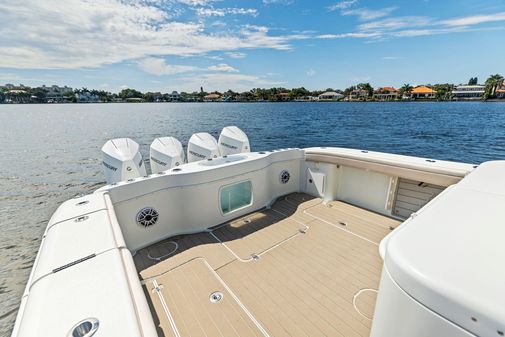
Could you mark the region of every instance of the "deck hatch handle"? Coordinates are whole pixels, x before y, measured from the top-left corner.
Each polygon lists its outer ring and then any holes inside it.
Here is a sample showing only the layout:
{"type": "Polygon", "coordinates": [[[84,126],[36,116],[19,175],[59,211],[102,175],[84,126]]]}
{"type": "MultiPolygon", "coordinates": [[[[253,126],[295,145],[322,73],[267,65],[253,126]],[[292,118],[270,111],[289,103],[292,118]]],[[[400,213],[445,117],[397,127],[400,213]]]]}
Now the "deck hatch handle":
{"type": "Polygon", "coordinates": [[[52,270],[53,273],[56,273],[60,271],[73,266],[80,263],[95,257],[97,255],[94,253],[89,255],[74,261],[59,267],[52,270]]]}

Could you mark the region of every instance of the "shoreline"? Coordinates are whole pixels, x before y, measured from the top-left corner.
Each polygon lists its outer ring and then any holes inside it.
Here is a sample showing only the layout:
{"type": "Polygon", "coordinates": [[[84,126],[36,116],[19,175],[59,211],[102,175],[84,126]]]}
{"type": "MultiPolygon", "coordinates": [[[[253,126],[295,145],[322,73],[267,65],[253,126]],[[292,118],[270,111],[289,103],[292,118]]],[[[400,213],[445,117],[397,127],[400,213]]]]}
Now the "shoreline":
{"type": "Polygon", "coordinates": [[[488,100],[420,100],[386,101],[235,101],[231,102],[227,101],[223,101],[203,102],[204,101],[188,102],[179,101],[173,102],[147,102],[149,101],[141,102],[81,102],[37,103],[22,103],[18,102],[14,103],[0,103],[0,106],[6,105],[10,106],[15,105],[79,105],[102,104],[238,104],[246,104],[285,103],[289,104],[296,103],[303,103],[308,104],[312,103],[319,104],[326,104],[337,103],[341,104],[350,103],[352,104],[363,103],[367,104],[372,103],[388,103],[392,104],[399,103],[505,103],[505,99],[490,99],[488,100]]]}

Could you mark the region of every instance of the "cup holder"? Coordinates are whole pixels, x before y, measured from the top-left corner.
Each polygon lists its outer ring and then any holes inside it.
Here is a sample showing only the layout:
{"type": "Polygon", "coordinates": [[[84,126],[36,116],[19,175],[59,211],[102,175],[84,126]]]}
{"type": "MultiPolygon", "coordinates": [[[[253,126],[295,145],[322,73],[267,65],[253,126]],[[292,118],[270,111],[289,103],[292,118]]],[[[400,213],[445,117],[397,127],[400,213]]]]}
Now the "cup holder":
{"type": "Polygon", "coordinates": [[[86,319],[81,321],[74,325],[68,334],[67,337],[89,337],[93,336],[98,329],[99,327],[99,323],[98,319],[94,318],[88,318],[86,319]]]}

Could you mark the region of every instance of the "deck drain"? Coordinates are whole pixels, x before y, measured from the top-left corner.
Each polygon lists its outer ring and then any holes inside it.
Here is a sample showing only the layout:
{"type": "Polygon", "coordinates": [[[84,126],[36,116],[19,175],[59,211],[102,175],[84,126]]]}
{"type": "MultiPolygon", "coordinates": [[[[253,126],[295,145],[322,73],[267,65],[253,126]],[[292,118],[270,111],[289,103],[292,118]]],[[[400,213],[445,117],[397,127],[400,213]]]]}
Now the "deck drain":
{"type": "Polygon", "coordinates": [[[209,298],[212,303],[216,303],[223,299],[223,294],[221,292],[217,291],[211,294],[209,298]]]}
{"type": "Polygon", "coordinates": [[[254,261],[258,261],[260,258],[260,256],[254,253],[252,254],[251,255],[251,256],[254,261]]]}
{"type": "Polygon", "coordinates": [[[339,225],[343,226],[347,226],[347,223],[342,221],[337,222],[339,223],[339,225]]]}
{"type": "Polygon", "coordinates": [[[391,226],[389,226],[389,230],[391,230],[391,231],[395,229],[395,227],[391,226]]]}
{"type": "Polygon", "coordinates": [[[251,219],[246,219],[242,222],[244,222],[244,224],[250,224],[251,223],[251,219]]]}

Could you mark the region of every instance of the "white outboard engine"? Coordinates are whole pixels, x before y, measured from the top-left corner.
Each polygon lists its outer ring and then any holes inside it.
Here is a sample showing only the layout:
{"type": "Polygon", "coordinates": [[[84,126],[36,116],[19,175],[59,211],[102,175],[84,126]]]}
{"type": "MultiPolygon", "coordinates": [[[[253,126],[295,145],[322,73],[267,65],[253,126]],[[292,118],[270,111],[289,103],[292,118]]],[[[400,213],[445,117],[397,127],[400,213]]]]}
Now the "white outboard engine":
{"type": "Polygon", "coordinates": [[[187,151],[187,157],[188,163],[202,160],[210,158],[216,158],[220,156],[220,153],[218,148],[218,144],[215,138],[211,135],[207,133],[197,133],[192,135],[189,141],[187,151]]]}
{"type": "Polygon", "coordinates": [[[155,139],[152,143],[150,147],[150,164],[152,173],[158,173],[172,168],[184,164],[185,156],[182,145],[180,141],[173,137],[161,137],[155,139]]]}
{"type": "Polygon", "coordinates": [[[250,146],[248,138],[246,134],[242,130],[235,126],[226,126],[221,132],[218,143],[219,148],[221,155],[229,155],[233,154],[250,152],[250,146]]]}
{"type": "Polygon", "coordinates": [[[107,141],[102,148],[104,173],[108,184],[114,183],[147,175],[145,166],[140,152],[139,151],[139,146],[136,142],[129,138],[118,138],[107,141]]]}

